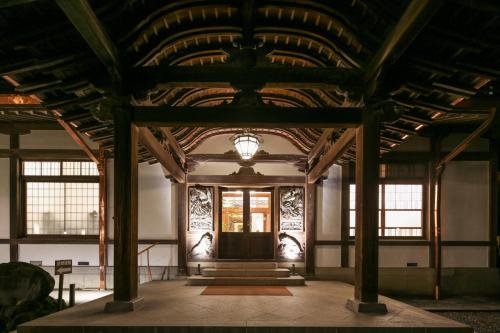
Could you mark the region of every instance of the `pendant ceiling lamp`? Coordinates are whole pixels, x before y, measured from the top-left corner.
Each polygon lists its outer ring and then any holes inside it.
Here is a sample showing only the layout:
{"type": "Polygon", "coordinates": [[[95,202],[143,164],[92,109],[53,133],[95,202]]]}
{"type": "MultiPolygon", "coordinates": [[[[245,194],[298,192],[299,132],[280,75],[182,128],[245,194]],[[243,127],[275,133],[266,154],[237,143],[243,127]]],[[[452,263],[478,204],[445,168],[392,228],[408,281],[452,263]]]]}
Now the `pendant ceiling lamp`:
{"type": "Polygon", "coordinates": [[[259,147],[262,142],[262,138],[258,135],[246,131],[236,135],[232,137],[233,145],[234,143],[235,148],[243,160],[248,160],[252,158],[257,151],[259,147]]]}

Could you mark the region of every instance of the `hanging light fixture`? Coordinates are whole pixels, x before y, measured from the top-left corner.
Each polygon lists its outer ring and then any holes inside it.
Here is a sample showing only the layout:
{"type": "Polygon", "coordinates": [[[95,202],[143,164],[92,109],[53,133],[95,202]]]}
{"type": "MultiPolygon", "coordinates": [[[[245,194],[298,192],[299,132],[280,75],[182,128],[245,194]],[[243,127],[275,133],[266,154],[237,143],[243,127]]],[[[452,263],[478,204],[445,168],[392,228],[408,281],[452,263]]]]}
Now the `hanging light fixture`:
{"type": "Polygon", "coordinates": [[[234,135],[232,139],[235,148],[243,160],[250,160],[257,151],[259,147],[262,142],[262,138],[258,135],[245,131],[243,133],[234,135]]]}

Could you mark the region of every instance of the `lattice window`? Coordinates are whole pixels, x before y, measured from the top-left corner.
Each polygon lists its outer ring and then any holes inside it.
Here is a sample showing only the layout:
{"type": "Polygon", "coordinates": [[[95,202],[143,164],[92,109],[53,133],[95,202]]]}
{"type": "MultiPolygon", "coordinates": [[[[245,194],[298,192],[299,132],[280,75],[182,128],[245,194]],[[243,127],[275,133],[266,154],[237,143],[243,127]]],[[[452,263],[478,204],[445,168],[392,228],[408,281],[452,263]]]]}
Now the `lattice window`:
{"type": "MultiPolygon", "coordinates": [[[[379,187],[379,236],[388,237],[423,237],[423,184],[381,184],[379,187]]],[[[355,207],[355,194],[356,192],[355,185],[350,184],[350,206],[349,233],[351,237],[355,235],[356,214],[355,207]]]]}
{"type": "Polygon", "coordinates": [[[26,234],[31,235],[43,234],[48,235],[98,235],[99,186],[97,177],[98,173],[95,163],[84,161],[23,161],[23,177],[25,205],[26,234]]]}

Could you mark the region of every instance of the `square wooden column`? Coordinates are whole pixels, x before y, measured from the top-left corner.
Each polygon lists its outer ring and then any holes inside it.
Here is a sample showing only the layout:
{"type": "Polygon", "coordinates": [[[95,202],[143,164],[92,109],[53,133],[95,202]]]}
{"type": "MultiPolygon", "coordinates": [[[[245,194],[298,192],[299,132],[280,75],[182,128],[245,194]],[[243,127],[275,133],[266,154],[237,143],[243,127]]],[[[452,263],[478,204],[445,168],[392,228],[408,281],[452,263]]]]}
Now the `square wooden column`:
{"type": "Polygon", "coordinates": [[[137,129],[132,122],[130,108],[126,107],[117,107],[113,108],[114,130],[114,274],[113,279],[114,283],[113,302],[107,303],[105,310],[109,312],[118,312],[131,311],[135,309],[139,301],[138,296],[138,194],[137,190],[138,184],[137,134],[137,129]]]}
{"type": "Polygon", "coordinates": [[[355,246],[355,282],[354,299],[348,300],[347,307],[356,312],[381,313],[388,313],[385,304],[378,303],[378,250],[379,178],[379,147],[380,143],[379,132],[379,113],[365,107],[362,117],[362,124],[356,130],[356,168],[355,172],[356,186],[356,223],[355,246]]]}

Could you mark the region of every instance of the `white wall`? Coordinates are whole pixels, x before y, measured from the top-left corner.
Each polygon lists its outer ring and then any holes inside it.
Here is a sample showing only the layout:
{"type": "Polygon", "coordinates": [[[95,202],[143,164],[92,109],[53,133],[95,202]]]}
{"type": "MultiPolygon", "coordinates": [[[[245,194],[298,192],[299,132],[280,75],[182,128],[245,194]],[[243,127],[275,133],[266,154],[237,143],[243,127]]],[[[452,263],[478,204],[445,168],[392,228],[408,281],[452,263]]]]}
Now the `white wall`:
{"type": "MultiPolygon", "coordinates": [[[[65,130],[34,130],[29,134],[20,136],[20,148],[23,149],[81,149],[74,141],[65,130]]],[[[84,135],[81,136],[87,144],[93,149],[98,149],[98,145],[90,140],[84,135]]]]}
{"type": "Polygon", "coordinates": [[[10,261],[10,248],[9,244],[0,244],[0,263],[6,263],[10,261]]]}
{"type": "Polygon", "coordinates": [[[77,265],[77,261],[89,261],[89,266],[98,266],[99,262],[98,255],[99,257],[98,244],[19,244],[19,260],[21,261],[28,262],[36,260],[41,260],[43,266],[54,266],[54,261],[62,259],[73,259],[73,265],[77,265]]]}
{"type": "Polygon", "coordinates": [[[429,267],[429,250],[427,246],[379,246],[379,267],[407,267],[407,263],[417,263],[419,267],[429,267]]]}
{"type": "Polygon", "coordinates": [[[5,134],[0,134],[0,149],[9,149],[10,147],[10,136],[5,134]]]}
{"type": "Polygon", "coordinates": [[[1,158],[0,161],[0,239],[7,239],[11,236],[9,234],[10,216],[9,211],[10,199],[9,201],[10,195],[9,166],[9,158],[1,158]]]}
{"type": "Polygon", "coordinates": [[[328,178],[319,185],[318,184],[316,193],[317,197],[316,212],[316,236],[317,240],[341,240],[341,187],[342,169],[339,165],[334,165],[329,169],[328,178]]]}
{"type": "Polygon", "coordinates": [[[139,239],[177,239],[177,210],[173,199],[176,194],[174,187],[170,181],[165,178],[164,172],[160,164],[150,165],[146,163],[139,164],[139,186],[138,184],[139,198],[138,212],[139,218],[139,239]]]}
{"type": "Polygon", "coordinates": [[[489,263],[489,251],[488,247],[472,246],[463,247],[457,246],[446,246],[442,248],[442,263],[443,267],[488,267],[489,263]]]}
{"type": "Polygon", "coordinates": [[[315,259],[315,267],[341,267],[341,246],[316,246],[315,259]]]}
{"type": "Polygon", "coordinates": [[[489,240],[489,163],[486,161],[459,161],[449,163],[445,169],[442,180],[442,240],[489,240]]]}

